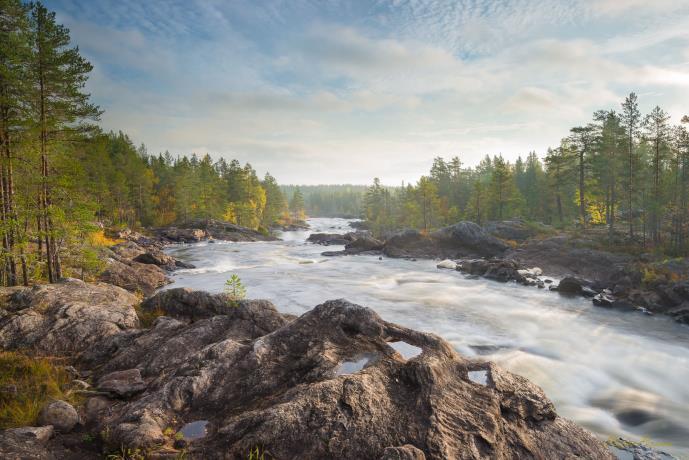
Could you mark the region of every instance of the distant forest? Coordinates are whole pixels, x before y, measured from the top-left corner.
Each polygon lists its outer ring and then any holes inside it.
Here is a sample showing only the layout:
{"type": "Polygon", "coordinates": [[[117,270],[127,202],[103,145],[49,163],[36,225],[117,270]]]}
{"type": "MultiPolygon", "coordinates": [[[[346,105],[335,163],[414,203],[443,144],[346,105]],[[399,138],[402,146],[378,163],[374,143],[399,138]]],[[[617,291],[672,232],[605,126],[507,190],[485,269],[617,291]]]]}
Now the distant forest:
{"type": "Polygon", "coordinates": [[[369,187],[363,185],[282,185],[281,190],[286,197],[293,197],[295,192],[301,193],[304,203],[304,208],[307,215],[313,217],[361,217],[363,198],[369,187]]]}

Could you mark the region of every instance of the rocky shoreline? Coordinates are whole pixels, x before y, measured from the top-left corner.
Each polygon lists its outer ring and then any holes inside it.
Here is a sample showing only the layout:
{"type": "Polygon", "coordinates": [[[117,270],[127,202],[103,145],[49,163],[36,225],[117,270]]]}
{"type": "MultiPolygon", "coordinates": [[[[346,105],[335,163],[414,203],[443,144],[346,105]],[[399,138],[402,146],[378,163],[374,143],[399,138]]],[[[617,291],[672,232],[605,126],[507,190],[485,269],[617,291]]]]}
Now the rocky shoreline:
{"type": "MultiPolygon", "coordinates": [[[[62,358],[71,376],[68,392],[78,395],[83,403],[74,406],[64,401],[50,401],[42,409],[36,426],[0,430],[0,457],[10,459],[96,459],[110,453],[114,458],[187,459],[249,458],[252,453],[275,459],[306,458],[418,459],[431,458],[615,458],[610,447],[576,424],[557,415],[553,405],[538,386],[489,362],[462,357],[442,338],[384,321],[371,309],[340,300],[328,301],[299,316],[282,314],[267,300],[245,300],[232,307],[223,295],[182,288],[161,291],[142,300],[138,294],[155,285],[153,278],[140,281],[147,272],[165,273],[185,265],[161,251],[165,241],[160,235],[150,238],[129,234],[126,241],[110,249],[109,257],[136,275],[117,286],[105,282],[89,283],[74,279],[26,288],[0,288],[0,345],[3,351],[62,358]],[[149,325],[142,318],[154,318],[149,325]]],[[[388,246],[362,233],[350,239],[344,254],[384,252],[388,246]]],[[[452,251],[456,233],[445,231],[437,237],[441,251],[452,251]]],[[[501,246],[491,238],[477,252],[491,253],[501,246]]],[[[484,235],[469,227],[473,240],[466,239],[463,248],[474,244],[484,235]]],[[[629,442],[627,452],[634,453],[639,446],[629,442]]],[[[188,228],[184,240],[201,229],[188,228]]]]}
{"type": "MultiPolygon", "coordinates": [[[[689,264],[686,260],[675,263],[674,271],[657,276],[649,276],[649,268],[654,266],[646,260],[586,247],[587,242],[565,235],[539,237],[519,221],[493,223],[485,229],[471,222],[461,222],[426,235],[416,230],[406,230],[391,235],[384,241],[375,240],[366,230],[359,230],[342,235],[312,234],[309,241],[324,244],[345,244],[345,250],[322,252],[324,256],[368,254],[399,258],[440,260],[439,268],[452,268],[472,276],[478,276],[502,282],[512,282],[557,291],[564,295],[581,295],[592,299],[594,305],[618,310],[667,315],[681,323],[689,324],[689,264]]],[[[659,272],[667,271],[664,266],[659,266],[659,272]]]]}

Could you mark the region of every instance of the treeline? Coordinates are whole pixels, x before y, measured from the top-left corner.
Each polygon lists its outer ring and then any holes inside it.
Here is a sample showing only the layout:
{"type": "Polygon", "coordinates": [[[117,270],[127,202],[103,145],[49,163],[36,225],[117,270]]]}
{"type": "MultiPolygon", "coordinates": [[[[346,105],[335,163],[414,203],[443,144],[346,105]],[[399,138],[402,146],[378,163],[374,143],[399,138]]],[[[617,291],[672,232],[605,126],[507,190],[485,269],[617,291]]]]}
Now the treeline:
{"type": "Polygon", "coordinates": [[[43,280],[54,281],[64,276],[82,276],[97,271],[98,265],[99,226],[157,226],[199,218],[221,218],[255,229],[262,229],[289,217],[286,200],[274,178],[268,174],[261,180],[249,164],[242,166],[236,161],[212,161],[209,155],[173,158],[169,153],[150,157],[143,145],[137,149],[124,133],[103,133],[96,124],[102,112],[92,102],[84,87],[92,67],[70,43],[69,31],[55,21],[55,15],[39,3],[24,4],[17,0],[0,0],[0,239],[0,284],[13,285],[43,280]]]}
{"type": "Polygon", "coordinates": [[[299,186],[291,185],[285,185],[281,186],[285,196],[292,197],[297,190],[303,199],[306,214],[312,217],[358,217],[362,211],[362,199],[367,189],[365,185],[303,185],[299,186]]]}
{"type": "Polygon", "coordinates": [[[422,176],[416,184],[393,188],[382,186],[376,178],[364,197],[363,214],[379,234],[408,226],[426,231],[464,219],[472,220],[480,224],[486,221],[519,217],[567,228],[576,227],[607,226],[610,237],[624,232],[628,244],[661,249],[670,253],[685,254],[689,253],[689,135],[686,127],[689,117],[683,117],[680,125],[671,125],[669,116],[658,106],[645,116],[640,113],[636,94],[632,93],[622,102],[620,110],[603,110],[595,112],[591,121],[582,126],[573,127],[557,148],[551,148],[541,160],[534,151],[512,163],[499,156],[487,156],[474,168],[465,168],[457,156],[446,162],[443,158],[436,158],[428,175],[422,176]]]}

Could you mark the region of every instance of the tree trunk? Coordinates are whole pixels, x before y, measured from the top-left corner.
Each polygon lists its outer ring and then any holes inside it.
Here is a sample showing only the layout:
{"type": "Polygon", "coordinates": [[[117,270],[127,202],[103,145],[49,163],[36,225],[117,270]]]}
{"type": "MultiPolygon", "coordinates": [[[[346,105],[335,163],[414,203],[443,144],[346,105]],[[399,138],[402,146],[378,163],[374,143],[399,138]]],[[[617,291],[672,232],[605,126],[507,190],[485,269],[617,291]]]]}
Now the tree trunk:
{"type": "Polygon", "coordinates": [[[582,149],[579,153],[579,187],[580,209],[580,217],[582,225],[585,229],[587,224],[586,219],[586,213],[585,190],[585,179],[584,156],[584,150],[582,149]]]}

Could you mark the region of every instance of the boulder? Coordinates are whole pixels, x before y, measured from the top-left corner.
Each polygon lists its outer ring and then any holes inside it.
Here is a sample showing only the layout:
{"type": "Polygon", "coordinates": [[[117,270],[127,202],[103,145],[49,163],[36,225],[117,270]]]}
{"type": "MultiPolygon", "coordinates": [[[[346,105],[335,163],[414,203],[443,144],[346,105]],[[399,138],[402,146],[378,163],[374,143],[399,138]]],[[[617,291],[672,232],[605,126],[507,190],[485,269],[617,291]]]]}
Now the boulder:
{"type": "Polygon", "coordinates": [[[471,259],[462,261],[461,266],[461,271],[465,272],[471,275],[475,275],[482,276],[488,271],[490,265],[488,261],[484,259],[471,259]]]}
{"type": "Polygon", "coordinates": [[[461,221],[459,223],[443,228],[431,233],[431,237],[441,246],[450,248],[470,254],[474,254],[486,257],[493,257],[502,254],[510,247],[496,238],[488,234],[478,225],[472,222],[466,221],[461,221]]]}
{"type": "Polygon", "coordinates": [[[111,445],[147,448],[165,442],[164,430],[200,420],[208,421],[208,435],[187,445],[189,458],[242,458],[258,444],[276,458],[463,458],[467,456],[491,458],[584,458],[613,459],[604,444],[582,428],[558,416],[542,390],[524,378],[505,371],[491,363],[472,361],[459,356],[450,344],[435,335],[414,331],[382,320],[373,310],[339,300],[322,303],[291,322],[276,320],[268,303],[262,306],[269,312],[261,317],[255,309],[250,316],[215,316],[188,324],[169,318],[160,318],[153,328],[121,341],[105,368],[140,369],[142,374],[153,376],[144,395],[111,408],[112,412],[98,423],[96,429],[109,431],[111,445]],[[400,340],[423,349],[421,354],[405,361],[387,342],[400,340]],[[469,371],[485,371],[486,383],[477,383],[469,377],[469,371]]]}
{"type": "Polygon", "coordinates": [[[145,295],[150,295],[159,288],[172,282],[167,276],[164,270],[155,265],[142,263],[131,261],[122,261],[112,257],[106,257],[106,267],[99,277],[99,280],[113,285],[121,287],[131,292],[139,292],[145,295]]]}
{"type": "Polygon", "coordinates": [[[407,230],[394,234],[385,242],[384,253],[391,257],[422,258],[448,258],[452,259],[470,256],[491,257],[504,253],[508,246],[496,238],[485,233],[481,227],[471,222],[463,221],[454,225],[445,227],[427,235],[415,230],[407,230]]]}
{"type": "Polygon", "coordinates": [[[355,233],[351,232],[346,234],[328,233],[314,233],[309,236],[306,241],[311,243],[325,245],[345,245],[349,243],[354,240],[355,233]]]}
{"type": "MultiPolygon", "coordinates": [[[[506,240],[518,241],[519,242],[524,241],[538,234],[537,227],[533,224],[529,225],[526,221],[519,219],[512,219],[514,220],[494,221],[490,221],[484,225],[484,230],[491,235],[506,240]]],[[[550,230],[545,226],[541,229],[544,231],[550,230]]]]}
{"type": "Polygon", "coordinates": [[[140,255],[145,253],[147,250],[135,242],[131,241],[127,241],[114,245],[109,248],[112,252],[118,256],[118,258],[127,260],[134,259],[140,255]]]}
{"type": "Polygon", "coordinates": [[[322,253],[323,256],[334,256],[353,255],[366,253],[369,254],[379,254],[382,248],[384,243],[372,237],[371,235],[363,233],[359,233],[355,234],[347,234],[346,237],[351,237],[350,241],[346,243],[344,251],[327,251],[322,253]]]}
{"type": "Polygon", "coordinates": [[[38,417],[38,421],[41,426],[52,426],[56,430],[64,433],[69,432],[79,423],[80,419],[76,409],[70,404],[62,400],[58,400],[49,403],[41,409],[38,417]]]}
{"type": "Polygon", "coordinates": [[[398,258],[413,258],[417,257],[424,258],[447,258],[440,255],[443,253],[429,237],[416,230],[408,229],[394,234],[387,239],[382,252],[389,257],[398,258]]]}
{"type": "Polygon", "coordinates": [[[582,295],[584,286],[588,286],[588,282],[580,278],[568,276],[562,279],[558,285],[556,290],[561,294],[572,295],[582,295]]]}
{"type": "Polygon", "coordinates": [[[138,319],[134,307],[139,301],[137,297],[118,287],[102,283],[88,283],[73,279],[67,279],[60,283],[23,288],[13,292],[4,308],[13,313],[0,319],[0,345],[4,350],[29,349],[45,354],[65,356],[74,356],[97,345],[104,338],[138,326],[138,319]]]}
{"type": "Polygon", "coordinates": [[[101,377],[98,382],[97,387],[99,391],[110,393],[114,396],[124,398],[128,398],[143,391],[147,387],[141,376],[139,369],[126,369],[128,370],[117,371],[109,373],[101,377]]]}
{"type": "Polygon", "coordinates": [[[377,251],[382,249],[384,243],[368,234],[359,234],[350,242],[346,244],[345,251],[349,253],[357,253],[371,251],[377,251]]]}
{"type": "Polygon", "coordinates": [[[203,241],[209,237],[208,233],[204,230],[197,228],[178,228],[174,226],[156,230],[158,236],[166,240],[176,243],[190,243],[203,241]]]}

